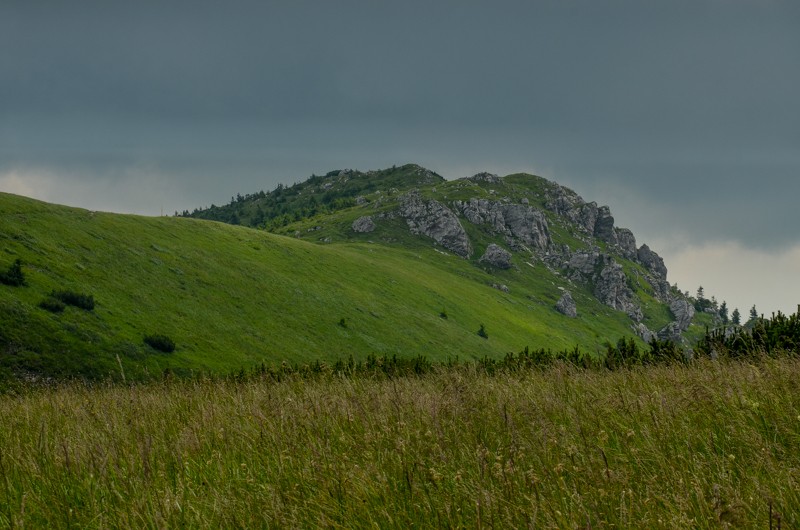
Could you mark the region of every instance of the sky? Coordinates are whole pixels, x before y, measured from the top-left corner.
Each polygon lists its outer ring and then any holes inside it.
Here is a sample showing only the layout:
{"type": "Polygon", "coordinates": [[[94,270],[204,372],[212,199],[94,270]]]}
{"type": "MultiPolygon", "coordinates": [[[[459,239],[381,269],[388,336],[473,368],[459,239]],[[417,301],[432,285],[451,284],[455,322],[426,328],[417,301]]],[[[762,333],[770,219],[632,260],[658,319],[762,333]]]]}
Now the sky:
{"type": "Polygon", "coordinates": [[[50,1],[0,0],[0,190],[96,210],[155,215],[228,202],[232,195],[272,189],[338,168],[377,169],[413,162],[453,179],[484,171],[501,174],[532,172],[570,187],[586,199],[609,205],[618,223],[665,257],[669,281],[694,294],[698,287],[746,315],[752,305],[767,316],[776,309],[792,314],[800,301],[800,55],[800,2],[775,0],[632,0],[474,1],[468,0],[340,1],[50,1]]]}

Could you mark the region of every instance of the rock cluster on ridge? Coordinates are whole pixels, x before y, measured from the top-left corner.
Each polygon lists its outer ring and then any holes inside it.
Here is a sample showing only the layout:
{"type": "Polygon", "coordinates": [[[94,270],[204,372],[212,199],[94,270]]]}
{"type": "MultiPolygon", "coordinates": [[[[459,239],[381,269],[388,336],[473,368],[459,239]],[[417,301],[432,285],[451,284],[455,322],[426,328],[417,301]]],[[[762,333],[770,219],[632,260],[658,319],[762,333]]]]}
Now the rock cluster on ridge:
{"type": "Polygon", "coordinates": [[[470,241],[463,227],[455,214],[444,205],[433,199],[423,199],[417,191],[412,191],[401,197],[399,213],[406,221],[411,232],[417,234],[422,234],[429,237],[444,247],[464,258],[468,258],[472,251],[470,241]]]}
{"type": "Polygon", "coordinates": [[[539,249],[547,249],[552,242],[549,234],[547,220],[542,212],[522,204],[510,204],[484,199],[473,198],[465,202],[455,201],[453,205],[456,211],[460,212],[472,223],[477,225],[488,224],[498,233],[507,237],[510,245],[518,247],[519,243],[539,249]]]}
{"type": "MultiPolygon", "coordinates": [[[[471,259],[473,245],[463,223],[469,223],[498,238],[514,252],[538,258],[552,270],[559,272],[571,281],[586,285],[600,303],[626,314],[633,322],[632,329],[645,340],[656,337],[677,341],[691,323],[694,313],[690,303],[673,291],[666,280],[667,270],[661,257],[646,245],[637,246],[636,238],[630,229],[616,227],[609,207],[586,201],[569,189],[549,182],[542,205],[573,229],[584,247],[575,248],[554,245],[547,215],[526,197],[515,201],[502,194],[503,178],[490,173],[480,173],[462,180],[475,185],[483,185],[486,193],[493,198],[477,196],[445,203],[422,196],[414,189],[400,198],[399,216],[404,219],[413,233],[426,235],[445,248],[466,259],[471,259]],[[628,274],[634,274],[649,285],[655,298],[660,302],[668,305],[675,320],[652,332],[643,322],[644,314],[641,301],[632,286],[634,282],[628,274]],[[627,273],[620,260],[628,260],[641,266],[642,273],[633,268],[627,273]]],[[[499,269],[511,268],[511,253],[494,242],[488,245],[486,251],[478,260],[499,269]]],[[[563,296],[556,309],[572,317],[570,297],[563,296]]]]}
{"type": "MultiPolygon", "coordinates": [[[[234,217],[242,223],[321,242],[358,239],[389,244],[419,244],[413,235],[430,240],[441,254],[451,253],[480,267],[496,277],[498,286],[506,282],[518,293],[513,277],[531,279],[531,299],[555,309],[551,287],[591,296],[608,308],[628,315],[633,330],[644,339],[659,337],[677,338],[695,321],[692,305],[685,295],[667,282],[667,269],[662,258],[647,245],[639,243],[631,230],[617,226],[610,208],[584,199],[568,188],[534,175],[516,174],[502,177],[487,171],[457,180],[448,180],[414,163],[375,171],[339,170],[312,177],[305,182],[241,198],[226,206],[196,213],[200,217],[227,222],[234,217]],[[487,249],[476,254],[475,249],[487,249]]],[[[601,313],[594,302],[577,317],[589,320],[601,313]]]]}

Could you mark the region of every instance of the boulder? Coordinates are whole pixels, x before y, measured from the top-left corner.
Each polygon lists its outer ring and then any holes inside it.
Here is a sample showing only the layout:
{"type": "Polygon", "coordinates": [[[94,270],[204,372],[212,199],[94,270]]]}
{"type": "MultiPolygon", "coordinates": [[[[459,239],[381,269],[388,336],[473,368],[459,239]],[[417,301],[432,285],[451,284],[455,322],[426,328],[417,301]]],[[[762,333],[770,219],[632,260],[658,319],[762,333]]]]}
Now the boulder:
{"type": "Polygon", "coordinates": [[[640,322],[633,325],[632,328],[635,333],[647,343],[651,342],[652,339],[657,337],[657,335],[645,325],[640,322]]]}
{"type": "Polygon", "coordinates": [[[657,337],[662,340],[670,341],[676,343],[682,343],[683,341],[680,328],[676,322],[671,322],[668,324],[657,333],[657,337]]]}
{"type": "Polygon", "coordinates": [[[666,280],[667,274],[667,269],[662,258],[645,244],[644,244],[637,250],[637,257],[639,262],[646,268],[655,274],[659,278],[662,280],[666,280]]]}
{"type": "Polygon", "coordinates": [[[357,233],[368,233],[374,231],[376,226],[372,217],[373,216],[362,216],[355,220],[352,224],[352,230],[357,233]]]}
{"type": "Polygon", "coordinates": [[[670,303],[670,309],[675,319],[678,329],[682,332],[688,329],[692,321],[695,314],[695,309],[691,303],[687,300],[682,298],[677,298],[670,303]]]}
{"type": "Polygon", "coordinates": [[[423,200],[417,191],[412,191],[401,197],[399,213],[406,221],[412,233],[424,235],[431,238],[439,244],[463,258],[468,258],[472,251],[469,239],[463,227],[455,214],[444,205],[433,199],[423,200]]]}
{"type": "Polygon", "coordinates": [[[506,284],[492,284],[492,288],[499,290],[508,294],[510,291],[506,284]]]}
{"type": "Polygon", "coordinates": [[[512,256],[510,252],[507,251],[498,245],[491,242],[487,247],[485,252],[479,261],[487,263],[492,266],[502,269],[507,269],[511,268],[511,260],[512,256]]]}
{"type": "Polygon", "coordinates": [[[571,318],[577,318],[577,311],[576,304],[570,292],[565,290],[564,292],[556,304],[555,309],[562,314],[567,316],[571,318]]]}

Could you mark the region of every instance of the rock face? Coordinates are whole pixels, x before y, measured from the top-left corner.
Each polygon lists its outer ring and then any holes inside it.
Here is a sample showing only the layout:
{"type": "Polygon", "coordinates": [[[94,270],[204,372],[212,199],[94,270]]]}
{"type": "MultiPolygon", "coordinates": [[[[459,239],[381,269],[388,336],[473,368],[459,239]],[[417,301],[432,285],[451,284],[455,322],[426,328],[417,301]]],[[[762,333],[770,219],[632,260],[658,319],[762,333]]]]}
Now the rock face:
{"type": "Polygon", "coordinates": [[[621,265],[614,260],[611,255],[595,251],[573,253],[562,265],[567,271],[570,280],[594,285],[594,294],[603,304],[626,313],[636,322],[642,321],[643,316],[642,311],[633,292],[628,285],[627,278],[621,265]]]}
{"type": "Polygon", "coordinates": [[[603,303],[613,308],[624,312],[636,322],[640,322],[643,317],[643,313],[626,281],[627,279],[620,264],[613,260],[603,268],[596,280],[594,292],[595,296],[603,303]]]}
{"type": "Polygon", "coordinates": [[[466,202],[454,201],[454,208],[461,213],[473,224],[489,224],[496,231],[512,241],[516,240],[528,246],[543,250],[548,248],[552,242],[550,236],[546,218],[543,213],[532,207],[521,204],[511,204],[474,198],[466,202]]]}
{"type": "Polygon", "coordinates": [[[674,317],[680,331],[685,331],[691,323],[695,314],[695,309],[689,301],[679,297],[670,303],[670,310],[674,317]]]}
{"type": "Polygon", "coordinates": [[[488,246],[480,261],[501,269],[507,269],[511,268],[511,261],[512,255],[507,251],[498,245],[491,242],[488,246]]]}
{"type": "Polygon", "coordinates": [[[631,230],[624,228],[615,228],[615,238],[621,255],[627,259],[633,260],[637,260],[637,250],[635,237],[631,230]]]}
{"type": "Polygon", "coordinates": [[[596,202],[591,202],[582,205],[577,213],[577,219],[579,220],[579,224],[590,234],[594,234],[598,213],[598,208],[596,202]]]}
{"type": "Polygon", "coordinates": [[[417,192],[412,191],[402,197],[400,201],[400,214],[406,221],[412,233],[426,235],[447,249],[464,258],[468,258],[471,254],[472,250],[468,236],[455,214],[444,205],[433,199],[423,200],[417,192]]]}
{"type": "Polygon", "coordinates": [[[594,227],[594,236],[599,239],[608,243],[616,244],[616,234],[614,228],[614,219],[608,206],[602,206],[597,211],[597,216],[594,227]]]}
{"type": "Polygon", "coordinates": [[[681,331],[676,321],[668,324],[657,333],[658,338],[661,340],[669,341],[677,343],[681,343],[682,341],[681,331]]]}
{"type": "Polygon", "coordinates": [[[564,292],[556,304],[555,307],[557,311],[571,318],[577,318],[577,311],[576,304],[570,292],[565,290],[564,292]]]}
{"type": "Polygon", "coordinates": [[[352,230],[357,233],[368,233],[374,231],[376,226],[372,217],[370,216],[362,216],[355,220],[352,224],[352,230]]]}
{"type": "Polygon", "coordinates": [[[637,253],[638,261],[649,270],[658,276],[661,280],[666,280],[667,273],[667,269],[661,257],[650,249],[645,243],[638,249],[637,253]]]}
{"type": "Polygon", "coordinates": [[[652,339],[658,336],[645,325],[640,322],[632,326],[632,328],[636,334],[646,342],[650,343],[652,339]]]}
{"type": "MultiPolygon", "coordinates": [[[[688,329],[694,316],[693,305],[673,290],[666,280],[667,270],[661,257],[646,245],[638,246],[632,230],[616,227],[609,207],[585,201],[573,191],[553,183],[545,183],[528,197],[520,197],[504,186],[504,180],[492,173],[480,173],[464,179],[471,182],[498,184],[487,192],[486,186],[479,197],[445,203],[423,197],[415,190],[399,197],[400,208],[390,214],[404,218],[413,233],[426,235],[447,249],[464,258],[469,258],[473,252],[470,240],[461,223],[468,222],[481,227],[478,233],[492,241],[478,261],[498,269],[510,269],[514,252],[525,252],[545,263],[548,268],[568,281],[582,284],[604,305],[627,314],[633,321],[632,330],[646,342],[656,337],[666,340],[681,341],[681,333],[688,329]],[[675,320],[656,332],[643,325],[644,312],[631,280],[644,280],[652,286],[654,298],[669,305],[675,320]],[[551,221],[568,230],[573,237],[568,244],[555,245],[551,237],[548,216],[551,221]],[[622,264],[626,259],[644,266],[644,275],[639,267],[632,267],[633,278],[628,278],[622,264]],[[556,219],[535,207],[543,198],[546,209],[558,215],[556,219]]],[[[572,318],[577,316],[576,304],[570,292],[565,291],[555,306],[558,311],[572,318]]],[[[374,231],[375,221],[370,217],[362,217],[353,222],[353,231],[360,232],[374,231]]],[[[464,184],[457,189],[473,188],[464,184]]]]}

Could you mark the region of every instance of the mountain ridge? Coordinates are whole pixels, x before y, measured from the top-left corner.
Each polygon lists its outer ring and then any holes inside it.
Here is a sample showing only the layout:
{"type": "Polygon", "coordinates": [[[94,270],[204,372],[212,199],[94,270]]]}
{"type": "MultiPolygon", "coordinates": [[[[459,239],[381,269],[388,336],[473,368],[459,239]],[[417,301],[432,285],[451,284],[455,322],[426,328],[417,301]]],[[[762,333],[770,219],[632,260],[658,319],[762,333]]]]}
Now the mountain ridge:
{"type": "MultiPolygon", "coordinates": [[[[532,254],[556,274],[565,273],[570,280],[592,286],[598,299],[612,308],[626,312],[634,322],[632,330],[647,342],[653,337],[681,342],[694,317],[694,306],[686,295],[667,282],[667,269],[662,258],[646,244],[637,247],[635,236],[630,229],[617,227],[609,207],[585,200],[573,190],[539,176],[519,173],[503,177],[487,172],[449,181],[415,163],[389,169],[363,172],[349,169],[329,172],[323,177],[314,176],[289,188],[298,196],[306,196],[306,204],[328,204],[326,215],[304,208],[288,208],[282,215],[263,220],[261,226],[276,233],[308,239],[310,233],[319,243],[353,239],[345,228],[334,235],[322,225],[307,226],[307,221],[346,211],[361,210],[364,214],[352,220],[351,229],[354,233],[373,235],[381,222],[390,223],[398,217],[405,220],[411,233],[427,237],[463,258],[491,264],[484,256],[473,256],[472,240],[477,240],[477,250],[484,250],[487,244],[508,246],[511,252],[532,254]],[[643,320],[642,301],[635,294],[631,275],[644,278],[643,293],[666,305],[673,318],[652,329],[643,320]],[[483,236],[469,235],[461,220],[476,226],[488,225],[500,239],[489,244],[483,236]],[[619,258],[642,267],[625,267],[619,258]],[[376,181],[387,178],[391,181],[379,186],[376,181]],[[555,239],[550,234],[549,225],[554,225],[555,239]],[[348,186],[353,179],[359,186],[348,186]],[[350,199],[339,203],[331,202],[337,200],[350,199]]],[[[222,219],[242,201],[233,201],[226,207],[195,211],[191,216],[222,219]]],[[[270,197],[262,192],[260,200],[270,197]]],[[[286,188],[278,187],[279,196],[286,188]]]]}
{"type": "MultiPolygon", "coordinates": [[[[685,328],[683,336],[698,336],[711,320],[711,315],[678,315],[661,298],[658,259],[633,261],[622,256],[629,239],[621,228],[613,245],[569,224],[568,215],[547,209],[566,202],[590,212],[594,209],[539,176],[513,175],[502,178],[487,174],[451,182],[418,166],[403,166],[381,172],[336,171],[263,196],[262,210],[275,209],[268,230],[176,217],[147,217],[93,212],[0,193],[0,270],[20,259],[27,287],[0,286],[0,376],[33,377],[148,378],[167,369],[179,373],[223,373],[264,363],[333,361],[370,355],[425,356],[432,360],[496,358],[527,347],[563,350],[578,346],[589,355],[635,331],[685,328]],[[96,304],[91,311],[68,306],[63,312],[50,312],[43,302],[62,289],[93,297],[96,304]],[[168,336],[177,346],[173,353],[157,352],[142,339],[153,334],[168,336]],[[468,239],[446,239],[451,228],[468,239]],[[456,253],[458,241],[469,243],[468,251],[456,253]],[[632,301],[629,312],[619,304],[632,301]]],[[[234,202],[256,212],[258,206],[243,198],[234,202]]]]}

